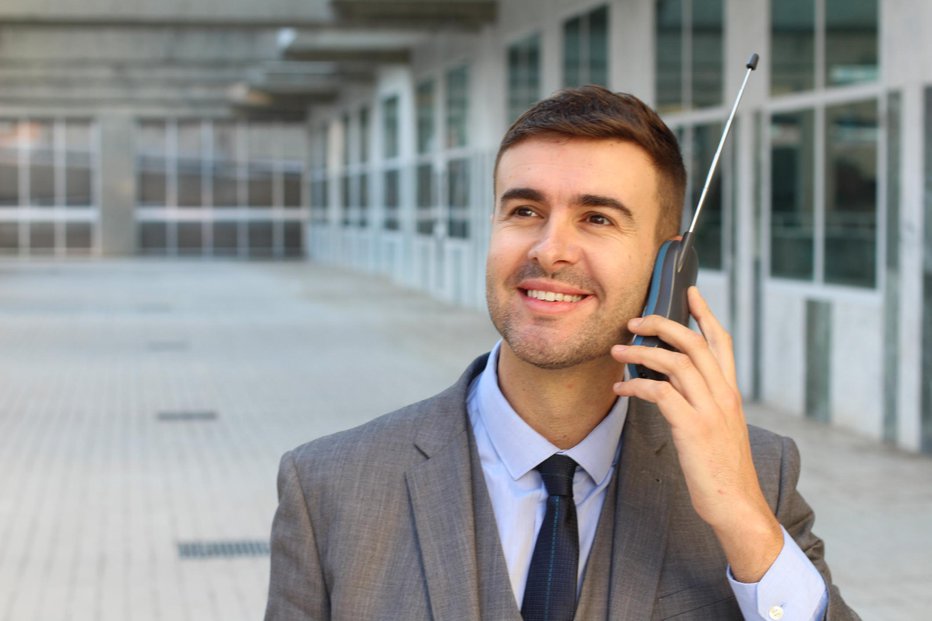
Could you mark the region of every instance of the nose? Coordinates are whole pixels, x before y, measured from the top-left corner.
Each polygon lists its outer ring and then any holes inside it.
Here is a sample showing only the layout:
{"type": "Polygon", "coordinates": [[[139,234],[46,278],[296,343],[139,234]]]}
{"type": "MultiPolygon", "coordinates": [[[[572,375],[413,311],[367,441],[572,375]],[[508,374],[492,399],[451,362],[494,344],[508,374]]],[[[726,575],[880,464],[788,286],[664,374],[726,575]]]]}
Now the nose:
{"type": "Polygon", "coordinates": [[[575,264],[580,259],[580,246],[573,227],[569,224],[552,218],[546,225],[540,229],[539,235],[529,250],[529,258],[541,265],[544,270],[552,273],[567,265],[575,264]]]}

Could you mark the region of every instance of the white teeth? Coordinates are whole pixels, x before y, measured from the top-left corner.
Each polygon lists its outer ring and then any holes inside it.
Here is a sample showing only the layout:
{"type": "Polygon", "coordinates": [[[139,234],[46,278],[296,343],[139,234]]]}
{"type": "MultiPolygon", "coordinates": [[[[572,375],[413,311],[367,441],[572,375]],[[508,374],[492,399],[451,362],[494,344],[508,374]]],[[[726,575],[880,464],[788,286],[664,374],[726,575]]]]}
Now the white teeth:
{"type": "Polygon", "coordinates": [[[528,290],[527,295],[532,298],[545,301],[554,302],[578,302],[582,300],[584,296],[578,295],[572,295],[548,291],[532,290],[528,290]]]}

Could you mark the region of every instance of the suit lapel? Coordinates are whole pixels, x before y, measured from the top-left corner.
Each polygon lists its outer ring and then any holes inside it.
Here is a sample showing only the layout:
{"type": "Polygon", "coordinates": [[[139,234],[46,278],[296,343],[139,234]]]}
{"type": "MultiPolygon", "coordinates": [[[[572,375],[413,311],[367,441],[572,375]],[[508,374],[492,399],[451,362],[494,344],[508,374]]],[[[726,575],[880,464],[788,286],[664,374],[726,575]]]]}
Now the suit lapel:
{"type": "Polygon", "coordinates": [[[653,405],[637,400],[631,400],[622,443],[622,454],[619,466],[614,527],[613,556],[610,585],[610,607],[607,618],[618,619],[650,619],[655,604],[657,588],[665,554],[667,527],[675,483],[672,479],[680,470],[667,423],[653,405]]]}
{"type": "Polygon", "coordinates": [[[469,472],[468,447],[464,436],[460,442],[451,443],[443,453],[435,455],[408,473],[407,480],[433,616],[434,620],[478,619],[478,586],[475,547],[475,528],[469,472]]]}
{"type": "Polygon", "coordinates": [[[662,568],[673,485],[669,475],[679,471],[666,422],[652,405],[636,400],[631,400],[623,434],[621,459],[608,489],[588,562],[576,616],[577,620],[598,619],[642,620],[650,618],[655,604],[657,587],[662,568]]]}
{"type": "Polygon", "coordinates": [[[472,434],[470,433],[470,447],[472,482],[475,513],[477,548],[477,559],[479,570],[480,619],[494,619],[498,621],[521,621],[520,611],[513,592],[495,517],[480,460],[472,434]]]}
{"type": "Polygon", "coordinates": [[[471,366],[456,385],[428,403],[414,444],[426,459],[408,471],[406,478],[429,597],[432,617],[437,621],[455,621],[480,618],[478,568],[477,561],[469,434],[465,409],[466,390],[471,379],[484,365],[484,357],[471,366]]]}

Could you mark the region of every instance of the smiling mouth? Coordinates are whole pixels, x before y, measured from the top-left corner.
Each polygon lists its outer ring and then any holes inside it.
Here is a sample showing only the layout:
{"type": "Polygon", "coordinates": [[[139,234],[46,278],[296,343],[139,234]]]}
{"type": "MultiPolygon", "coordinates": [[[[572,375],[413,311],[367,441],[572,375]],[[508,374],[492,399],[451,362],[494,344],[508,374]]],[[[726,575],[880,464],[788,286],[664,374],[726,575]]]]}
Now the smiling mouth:
{"type": "Polygon", "coordinates": [[[588,296],[565,294],[551,291],[531,290],[525,290],[525,294],[529,297],[535,299],[548,302],[565,302],[576,303],[588,296]]]}

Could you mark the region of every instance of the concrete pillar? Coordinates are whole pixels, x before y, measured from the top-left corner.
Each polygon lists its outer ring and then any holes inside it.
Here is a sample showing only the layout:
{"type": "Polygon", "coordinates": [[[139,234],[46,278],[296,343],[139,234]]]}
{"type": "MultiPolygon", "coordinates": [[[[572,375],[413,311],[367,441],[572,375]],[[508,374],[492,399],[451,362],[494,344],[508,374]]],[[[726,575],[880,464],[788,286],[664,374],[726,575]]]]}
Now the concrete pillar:
{"type": "Polygon", "coordinates": [[[127,112],[106,111],[99,117],[100,127],[100,221],[99,231],[101,256],[129,256],[136,254],[136,239],[135,201],[136,195],[135,156],[135,128],[134,117],[127,112]]]}

